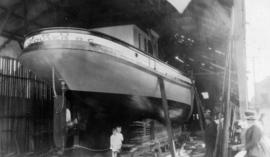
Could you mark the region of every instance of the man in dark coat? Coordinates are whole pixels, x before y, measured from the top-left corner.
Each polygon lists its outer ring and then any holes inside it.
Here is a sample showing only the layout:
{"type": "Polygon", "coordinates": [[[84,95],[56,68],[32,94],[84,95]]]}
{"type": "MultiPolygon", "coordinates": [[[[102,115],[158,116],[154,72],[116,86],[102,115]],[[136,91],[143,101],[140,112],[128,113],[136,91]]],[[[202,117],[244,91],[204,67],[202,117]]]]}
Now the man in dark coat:
{"type": "Polygon", "coordinates": [[[205,129],[205,136],[206,152],[205,157],[213,157],[214,149],[215,149],[215,145],[217,133],[217,125],[213,119],[212,119],[209,113],[208,113],[209,115],[205,114],[205,120],[206,124],[205,129]]]}

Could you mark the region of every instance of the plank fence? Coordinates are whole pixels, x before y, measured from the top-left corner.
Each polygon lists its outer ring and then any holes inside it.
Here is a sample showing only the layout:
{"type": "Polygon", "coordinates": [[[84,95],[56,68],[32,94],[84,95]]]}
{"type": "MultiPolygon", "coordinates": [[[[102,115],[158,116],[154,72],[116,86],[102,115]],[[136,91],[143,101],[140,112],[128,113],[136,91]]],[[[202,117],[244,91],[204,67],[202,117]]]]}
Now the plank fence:
{"type": "Polygon", "coordinates": [[[36,152],[48,149],[53,146],[53,136],[52,132],[53,128],[53,102],[52,91],[49,85],[45,82],[37,78],[35,74],[26,68],[22,66],[20,62],[15,59],[3,57],[0,57],[0,156],[9,156],[21,154],[29,152],[36,152]]]}

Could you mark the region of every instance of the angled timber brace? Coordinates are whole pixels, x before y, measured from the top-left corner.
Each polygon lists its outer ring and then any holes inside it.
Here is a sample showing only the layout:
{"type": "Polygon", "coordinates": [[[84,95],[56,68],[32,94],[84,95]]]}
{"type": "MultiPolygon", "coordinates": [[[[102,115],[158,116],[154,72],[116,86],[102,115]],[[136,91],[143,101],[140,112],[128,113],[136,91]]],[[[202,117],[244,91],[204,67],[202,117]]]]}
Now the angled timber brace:
{"type": "Polygon", "coordinates": [[[170,147],[171,156],[174,157],[176,157],[175,145],[174,143],[172,130],[171,123],[169,118],[168,103],[166,95],[165,87],[164,83],[164,79],[160,76],[158,76],[158,80],[160,87],[160,91],[162,99],[162,104],[164,111],[165,115],[166,125],[168,136],[168,140],[170,147]]]}

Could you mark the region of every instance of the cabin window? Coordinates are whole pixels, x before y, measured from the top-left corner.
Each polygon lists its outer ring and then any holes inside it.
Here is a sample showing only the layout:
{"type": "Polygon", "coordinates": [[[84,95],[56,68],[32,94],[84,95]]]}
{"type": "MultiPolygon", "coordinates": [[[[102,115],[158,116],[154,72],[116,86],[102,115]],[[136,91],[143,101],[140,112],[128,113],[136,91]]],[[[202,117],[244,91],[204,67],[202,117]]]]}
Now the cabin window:
{"type": "Polygon", "coordinates": [[[152,42],[148,40],[148,53],[152,55],[153,55],[153,48],[151,43],[152,42]]]}
{"type": "Polygon", "coordinates": [[[147,54],[148,52],[148,48],[147,50],[148,43],[147,45],[147,40],[148,39],[144,38],[144,50],[147,54]]]}
{"type": "Polygon", "coordinates": [[[143,51],[145,51],[144,47],[145,49],[144,42],[144,37],[142,33],[141,36],[140,40],[141,39],[140,41],[141,45],[140,49],[143,51]]]}
{"type": "Polygon", "coordinates": [[[142,34],[138,33],[138,45],[139,47],[137,48],[141,49],[141,39],[140,41],[141,37],[141,35],[142,34]]]}
{"type": "Polygon", "coordinates": [[[138,37],[139,39],[138,35],[138,32],[135,28],[134,30],[134,46],[137,48],[139,48],[139,42],[138,37]]]}

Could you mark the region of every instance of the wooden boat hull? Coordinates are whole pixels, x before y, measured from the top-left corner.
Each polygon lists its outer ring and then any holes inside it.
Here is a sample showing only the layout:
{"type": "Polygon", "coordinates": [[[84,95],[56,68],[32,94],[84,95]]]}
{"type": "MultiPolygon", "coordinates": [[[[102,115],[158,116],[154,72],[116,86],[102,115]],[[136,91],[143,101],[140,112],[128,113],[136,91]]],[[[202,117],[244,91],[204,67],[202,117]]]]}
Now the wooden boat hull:
{"type": "Polygon", "coordinates": [[[88,35],[92,42],[85,42],[73,40],[52,40],[34,43],[25,48],[24,52],[20,58],[24,65],[30,68],[41,77],[52,81],[52,68],[54,68],[56,72],[57,89],[60,90],[60,85],[59,80],[64,80],[70,90],[77,91],[83,91],[107,93],[118,94],[134,95],[158,98],[161,98],[161,95],[158,80],[158,76],[162,77],[164,80],[166,94],[168,100],[179,102],[190,105],[192,101],[192,95],[190,83],[190,80],[179,73],[175,70],[161,62],[150,57],[134,49],[129,48],[108,40],[92,35],[88,35]]]}
{"type": "Polygon", "coordinates": [[[111,129],[117,125],[123,126],[123,133],[125,136],[125,129],[132,121],[145,119],[149,118],[164,122],[164,111],[161,104],[161,95],[158,77],[163,78],[169,107],[170,120],[174,123],[183,123],[188,117],[193,101],[193,96],[190,79],[184,76],[178,71],[158,60],[144,54],[134,48],[93,35],[81,30],[58,29],[54,30],[47,30],[40,32],[41,36],[35,35],[28,37],[24,46],[24,51],[20,58],[23,64],[32,70],[40,77],[50,82],[55,82],[57,94],[61,93],[61,86],[60,79],[66,83],[68,90],[66,93],[66,98],[73,108],[71,109],[81,116],[80,124],[85,123],[85,127],[80,132],[80,144],[84,146],[98,148],[108,147],[108,140],[111,133],[111,129]],[[59,31],[65,36],[59,36],[59,31]],[[51,79],[55,76],[55,80],[51,79]]]}

